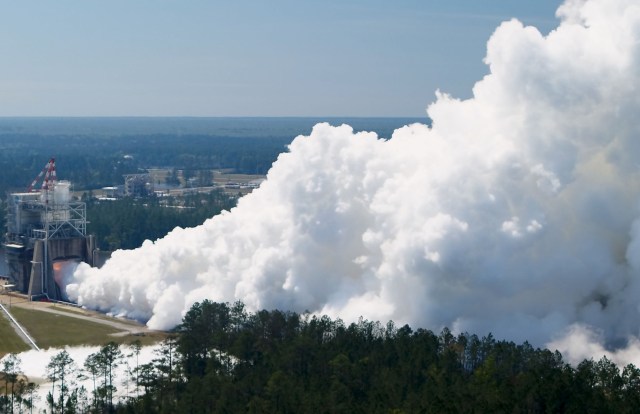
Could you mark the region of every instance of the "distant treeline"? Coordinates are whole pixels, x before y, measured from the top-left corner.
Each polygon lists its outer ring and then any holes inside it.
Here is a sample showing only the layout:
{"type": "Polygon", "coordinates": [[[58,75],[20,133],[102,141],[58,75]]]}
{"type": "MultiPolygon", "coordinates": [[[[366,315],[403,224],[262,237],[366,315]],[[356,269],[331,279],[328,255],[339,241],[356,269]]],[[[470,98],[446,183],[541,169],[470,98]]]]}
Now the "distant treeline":
{"type": "Polygon", "coordinates": [[[362,130],[375,131],[382,137],[390,137],[394,129],[410,123],[429,121],[421,118],[0,118],[0,167],[4,173],[0,175],[0,192],[25,189],[45,165],[50,157],[55,156],[57,160],[58,178],[72,181],[76,190],[93,189],[123,183],[122,175],[139,172],[151,167],[170,167],[178,169],[229,169],[238,173],[265,174],[280,153],[287,151],[287,146],[297,135],[308,135],[317,122],[328,122],[334,125],[349,124],[357,131],[362,130]]]}
{"type": "Polygon", "coordinates": [[[89,198],[87,202],[87,232],[96,236],[97,247],[103,250],[130,249],[138,247],[147,239],[154,241],[164,236],[170,231],[177,227],[192,227],[202,224],[205,220],[218,214],[223,210],[230,210],[235,204],[235,198],[231,198],[220,190],[215,190],[208,194],[197,194],[189,195],[179,198],[154,198],[140,199],[126,198],[109,201],[102,201],[89,198]]]}
{"type": "MultiPolygon", "coordinates": [[[[47,399],[51,411],[105,413],[349,413],[637,413],[640,406],[640,370],[632,364],[621,369],[605,357],[597,361],[587,359],[574,368],[565,363],[560,353],[521,344],[466,333],[455,336],[446,328],[439,335],[428,330],[362,320],[348,325],[328,317],[277,311],[247,312],[242,303],[228,304],[205,301],[192,306],[172,337],[163,342],[152,362],[131,367],[126,378],[114,378],[113,368],[122,363],[122,352],[116,344],[110,343],[84,361],[71,362],[65,350],[53,357],[48,367],[49,377],[57,385],[47,399]],[[78,369],[73,366],[84,366],[84,376],[93,379],[93,389],[81,391],[69,380],[78,377],[78,369]],[[117,399],[117,384],[126,384],[128,397],[117,399]]],[[[24,402],[27,395],[11,384],[3,405],[12,410],[16,401],[24,402]]]]}
{"type": "Polygon", "coordinates": [[[39,117],[0,117],[0,135],[11,134],[49,136],[89,136],[100,137],[145,136],[160,134],[177,136],[184,135],[203,135],[236,137],[251,136],[256,137],[285,136],[294,137],[300,134],[308,135],[315,124],[325,122],[335,125],[349,124],[357,131],[376,131],[381,137],[389,138],[393,130],[412,123],[431,123],[427,116],[419,118],[411,117],[396,117],[392,118],[382,117],[73,117],[69,118],[39,117]]]}
{"type": "Polygon", "coordinates": [[[178,169],[229,169],[239,173],[254,174],[265,174],[280,153],[285,152],[293,137],[237,137],[190,135],[175,136],[171,135],[108,137],[78,136],[26,136],[6,134],[0,136],[0,167],[4,171],[0,176],[0,190],[24,190],[42,169],[51,156],[56,156],[57,178],[71,181],[76,190],[95,189],[124,183],[123,175],[143,171],[151,167],[170,167],[178,169]]]}

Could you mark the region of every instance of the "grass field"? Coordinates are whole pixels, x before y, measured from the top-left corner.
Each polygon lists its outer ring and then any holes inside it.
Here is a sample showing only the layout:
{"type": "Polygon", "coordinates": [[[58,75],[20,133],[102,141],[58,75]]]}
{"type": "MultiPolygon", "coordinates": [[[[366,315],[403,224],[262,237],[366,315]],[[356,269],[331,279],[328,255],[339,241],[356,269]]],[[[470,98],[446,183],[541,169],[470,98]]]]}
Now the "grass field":
{"type": "Polygon", "coordinates": [[[28,309],[15,307],[11,310],[13,315],[30,334],[40,348],[59,347],[66,345],[103,345],[111,341],[127,344],[139,339],[143,345],[155,343],[165,338],[166,334],[160,332],[140,335],[111,336],[120,331],[112,327],[89,321],[28,309]]]}
{"type": "Polygon", "coordinates": [[[15,332],[7,318],[3,316],[0,316],[0,358],[7,354],[12,353],[16,353],[24,351],[30,349],[15,332]]]}

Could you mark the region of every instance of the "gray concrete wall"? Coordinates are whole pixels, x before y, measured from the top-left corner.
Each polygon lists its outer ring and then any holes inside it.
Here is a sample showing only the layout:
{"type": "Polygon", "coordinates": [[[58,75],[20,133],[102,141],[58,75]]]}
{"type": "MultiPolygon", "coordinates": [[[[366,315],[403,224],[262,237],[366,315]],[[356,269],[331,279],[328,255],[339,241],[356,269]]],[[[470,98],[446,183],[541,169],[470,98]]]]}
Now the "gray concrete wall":
{"type": "Polygon", "coordinates": [[[44,256],[43,257],[44,249],[44,245],[43,241],[39,240],[35,242],[34,247],[32,261],[36,263],[31,266],[30,281],[29,280],[28,293],[30,297],[31,297],[43,294],[42,276],[42,272],[44,264],[44,256]],[[40,263],[43,263],[41,266],[40,263]]]}
{"type": "MultiPolygon", "coordinates": [[[[70,260],[74,259],[93,265],[93,260],[94,238],[91,236],[85,238],[53,239],[48,241],[46,255],[45,259],[44,241],[40,240],[36,240],[34,245],[33,256],[27,261],[36,263],[30,267],[30,274],[28,286],[28,294],[31,296],[38,296],[46,293],[50,299],[58,300],[62,299],[59,289],[54,279],[53,262],[60,260],[70,260]],[[45,270],[47,276],[43,287],[42,282],[42,272],[44,266],[45,270]],[[43,263],[42,267],[38,263],[43,263]]],[[[22,291],[27,291],[25,287],[22,291]]]]}

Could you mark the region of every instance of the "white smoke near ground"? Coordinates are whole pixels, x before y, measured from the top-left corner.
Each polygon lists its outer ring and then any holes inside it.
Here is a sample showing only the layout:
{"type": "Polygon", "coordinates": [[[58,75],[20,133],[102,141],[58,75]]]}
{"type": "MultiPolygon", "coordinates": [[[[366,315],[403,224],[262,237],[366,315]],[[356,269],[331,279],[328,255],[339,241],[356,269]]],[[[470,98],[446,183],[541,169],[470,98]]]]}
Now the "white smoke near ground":
{"type": "MultiPolygon", "coordinates": [[[[33,399],[35,408],[40,412],[45,412],[48,407],[46,397],[48,393],[52,391],[53,384],[47,377],[47,366],[54,356],[65,350],[73,361],[75,371],[71,377],[72,388],[84,387],[87,393],[88,398],[92,398],[91,394],[93,390],[93,379],[90,373],[83,371],[84,364],[89,355],[101,351],[99,346],[79,346],[75,347],[51,348],[44,350],[30,350],[15,354],[19,360],[19,371],[27,377],[29,382],[39,384],[33,399]]],[[[117,389],[115,395],[116,400],[123,400],[140,394],[142,390],[136,389],[135,382],[131,380],[131,373],[126,371],[132,371],[135,367],[152,362],[156,355],[160,345],[142,346],[137,356],[132,348],[121,345],[120,349],[124,356],[118,363],[114,371],[114,385],[117,389]]],[[[7,356],[0,359],[0,367],[7,356]]]]}
{"type": "Polygon", "coordinates": [[[237,207],[191,229],[176,229],[164,238],[130,251],[117,251],[101,270],[81,264],[67,290],[70,298],[88,307],[147,321],[149,328],[172,328],[193,303],[206,298],[217,301],[243,301],[250,309],[275,308],[323,313],[349,320],[366,318],[438,329],[443,327],[543,345],[596,330],[601,336],[586,336],[607,347],[617,347],[639,334],[640,252],[640,5],[634,0],[570,0],[558,9],[559,26],[546,36],[514,19],[499,26],[488,42],[486,61],[491,72],[474,86],[472,99],[457,100],[441,92],[427,110],[433,126],[411,125],[396,130],[388,140],[366,132],[356,133],[348,126],[315,125],[310,136],[297,136],[286,153],[279,156],[261,187],[238,201],[237,207]]]}
{"type": "Polygon", "coordinates": [[[602,333],[580,324],[575,324],[570,327],[564,337],[546,344],[548,348],[556,350],[562,353],[564,360],[574,366],[587,359],[591,359],[598,360],[603,357],[606,357],[621,367],[628,364],[633,364],[637,367],[640,367],[640,340],[636,337],[631,337],[624,347],[608,349],[603,346],[606,340],[602,333]]]}

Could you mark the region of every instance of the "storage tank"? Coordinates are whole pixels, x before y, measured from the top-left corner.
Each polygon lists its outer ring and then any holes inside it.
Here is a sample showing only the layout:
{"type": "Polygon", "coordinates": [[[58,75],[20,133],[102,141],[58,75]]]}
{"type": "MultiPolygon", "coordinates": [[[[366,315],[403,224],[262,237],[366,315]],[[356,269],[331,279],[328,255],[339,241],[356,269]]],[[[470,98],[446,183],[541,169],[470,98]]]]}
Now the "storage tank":
{"type": "Polygon", "coordinates": [[[58,181],[55,185],[53,191],[53,200],[54,204],[68,204],[70,201],[70,189],[71,183],[68,181],[58,181]]]}

